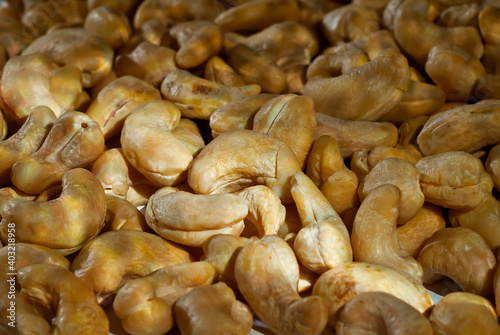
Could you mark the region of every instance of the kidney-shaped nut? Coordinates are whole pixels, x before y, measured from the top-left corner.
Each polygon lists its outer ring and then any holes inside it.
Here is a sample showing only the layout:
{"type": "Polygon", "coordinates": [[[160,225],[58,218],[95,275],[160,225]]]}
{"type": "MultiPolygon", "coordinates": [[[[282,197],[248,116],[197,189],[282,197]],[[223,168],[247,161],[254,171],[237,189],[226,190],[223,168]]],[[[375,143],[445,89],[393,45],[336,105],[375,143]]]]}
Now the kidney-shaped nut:
{"type": "Polygon", "coordinates": [[[379,291],[388,293],[402,300],[420,312],[424,312],[434,304],[431,297],[424,287],[424,286],[407,276],[397,271],[378,265],[357,262],[353,262],[332,269],[322,274],[313,287],[313,295],[318,295],[323,297],[327,301],[329,314],[329,322],[331,326],[335,326],[339,311],[345,303],[360,293],[379,291]]]}
{"type": "Polygon", "coordinates": [[[172,241],[191,246],[200,246],[211,236],[218,234],[228,234],[239,235],[243,231],[244,225],[243,219],[247,216],[248,207],[240,198],[232,194],[194,194],[182,191],[177,191],[170,187],[159,189],[149,200],[146,210],[146,221],[151,228],[160,235],[172,241]]]}
{"type": "Polygon", "coordinates": [[[428,319],[421,313],[404,301],[392,295],[385,292],[365,292],[357,295],[348,301],[340,310],[338,319],[335,325],[336,334],[341,335],[350,335],[367,333],[376,334],[391,334],[408,335],[417,333],[423,335],[432,335],[433,331],[432,327],[428,319]]]}
{"type": "Polygon", "coordinates": [[[50,90],[52,95],[64,111],[79,110],[81,106],[87,99],[90,100],[86,92],[82,90],[81,70],[77,67],[72,65],[68,65],[53,69],[50,86],[50,90]]]}
{"type": "Polygon", "coordinates": [[[193,161],[188,173],[188,183],[195,192],[203,194],[218,193],[230,193],[253,185],[264,184],[276,193],[282,202],[287,203],[291,202],[290,183],[290,177],[296,172],[300,170],[300,166],[294,153],[288,146],[279,140],[262,133],[250,130],[238,130],[221,134],[207,145],[193,161]]]}
{"type": "Polygon", "coordinates": [[[156,235],[145,232],[130,230],[118,230],[104,233],[86,244],[73,261],[72,270],[84,283],[92,289],[97,299],[101,303],[114,294],[117,289],[122,286],[127,277],[143,277],[154,271],[167,266],[191,262],[190,254],[179,246],[156,235]]]}
{"type": "Polygon", "coordinates": [[[33,154],[16,162],[12,167],[11,176],[12,183],[22,190],[28,193],[37,194],[52,186],[59,184],[64,174],[71,169],[79,167],[85,167],[94,161],[104,150],[104,138],[99,125],[84,113],[69,111],[61,115],[54,124],[41,147],[33,154]]]}
{"type": "Polygon", "coordinates": [[[12,166],[19,160],[32,154],[39,149],[57,118],[50,108],[43,106],[39,106],[34,109],[28,117],[21,128],[13,135],[6,140],[0,142],[0,185],[5,185],[10,183],[10,175],[12,166]]]}
{"type": "Polygon", "coordinates": [[[362,50],[353,46],[348,47],[346,46],[337,52],[332,53],[328,52],[325,52],[321,55],[315,58],[313,62],[308,66],[306,75],[308,80],[318,76],[325,78],[332,77],[336,77],[343,74],[346,74],[364,65],[370,61],[368,55],[362,50]]]}
{"type": "Polygon", "coordinates": [[[453,5],[447,8],[440,13],[438,20],[439,23],[447,27],[468,26],[478,26],[478,16],[482,8],[478,4],[471,2],[464,2],[466,3],[453,5]]]}
{"type": "Polygon", "coordinates": [[[479,14],[478,18],[478,22],[481,34],[486,43],[491,44],[500,44],[500,27],[498,21],[500,18],[500,9],[494,6],[485,6],[479,14]]]}
{"type": "Polygon", "coordinates": [[[481,180],[482,176],[485,172],[481,161],[476,157],[468,153],[460,151],[450,151],[439,154],[424,157],[415,165],[420,172],[420,186],[422,191],[425,196],[425,201],[451,209],[462,210],[469,210],[479,205],[485,193],[481,185],[481,180]]]}
{"type": "Polygon", "coordinates": [[[480,296],[464,292],[454,292],[448,294],[441,299],[433,309],[429,319],[434,330],[434,334],[487,334],[496,335],[500,334],[500,327],[498,324],[496,313],[490,301],[480,296]]]}
{"type": "Polygon", "coordinates": [[[287,94],[285,95],[280,95],[264,104],[254,117],[253,130],[262,132],[279,139],[289,146],[294,152],[302,168],[305,167],[306,160],[313,142],[317,124],[316,119],[316,115],[313,102],[311,98],[303,96],[298,96],[294,94],[287,94]]]}
{"type": "Polygon", "coordinates": [[[187,71],[181,70],[174,70],[165,77],[161,85],[161,91],[164,98],[176,104],[184,117],[204,119],[209,119],[211,114],[218,108],[230,102],[246,96],[254,95],[260,93],[260,87],[257,85],[250,85],[239,87],[231,87],[216,83],[196,76],[187,71]]]}
{"type": "Polygon", "coordinates": [[[106,213],[102,232],[125,229],[128,230],[149,231],[149,227],[146,222],[144,215],[133,204],[126,200],[112,195],[106,195],[106,213]]]}
{"type": "Polygon", "coordinates": [[[472,153],[482,148],[486,145],[500,143],[500,104],[483,104],[478,105],[468,105],[457,107],[435,115],[430,118],[425,124],[416,141],[424,155],[430,155],[442,153],[448,151],[464,151],[472,153]]]}
{"type": "Polygon", "coordinates": [[[233,291],[225,284],[221,282],[210,286],[197,287],[179,299],[176,303],[174,308],[175,318],[178,326],[182,334],[186,335],[221,334],[245,335],[250,333],[253,323],[253,314],[249,307],[236,299],[233,291]]]}
{"type": "Polygon", "coordinates": [[[491,148],[490,150],[484,165],[485,165],[485,169],[487,173],[491,176],[494,181],[494,185],[495,189],[500,190],[500,143],[491,148]]]}
{"type": "Polygon", "coordinates": [[[359,120],[376,121],[392,109],[402,98],[410,82],[410,74],[407,59],[400,53],[393,49],[386,49],[379,54],[377,58],[350,72],[337,77],[325,78],[315,77],[308,81],[304,88],[304,95],[310,96],[314,102],[317,112],[347,120],[359,120]],[[354,91],[358,94],[350,95],[354,91]],[[370,86],[369,90],[363,89],[370,86]]]}
{"type": "Polygon", "coordinates": [[[245,299],[257,316],[274,332],[281,335],[290,334],[301,334],[306,335],[321,334],[327,322],[327,310],[322,297],[312,296],[302,299],[298,293],[299,268],[293,251],[284,240],[276,236],[266,236],[260,240],[254,237],[249,240],[238,254],[235,265],[235,274],[239,289],[245,299]]]}
{"type": "Polygon", "coordinates": [[[86,170],[78,168],[66,172],[62,179],[62,192],[58,198],[41,203],[36,201],[18,198],[8,201],[2,211],[1,232],[2,238],[6,241],[8,234],[8,223],[16,223],[16,237],[18,241],[37,244],[56,249],[65,254],[71,253],[82,248],[89,240],[97,235],[103,227],[106,210],[105,196],[101,184],[93,174],[86,170]]]}
{"type": "Polygon", "coordinates": [[[90,289],[70,271],[57,265],[49,264],[38,264],[23,268],[19,271],[18,276],[21,288],[21,296],[29,302],[50,316],[52,327],[55,333],[82,335],[88,334],[105,335],[109,334],[109,322],[105,313],[99,305],[90,289]]]}
{"type": "Polygon", "coordinates": [[[113,310],[120,319],[123,329],[131,334],[144,335],[161,335],[170,331],[175,324],[174,315],[174,305],[178,299],[195,288],[210,285],[215,277],[215,269],[207,262],[192,262],[168,266],[155,271],[144,277],[128,281],[117,292],[113,305],[113,310]]]}
{"type": "Polygon", "coordinates": [[[482,237],[477,233],[469,229],[460,227],[442,229],[433,234],[428,240],[418,256],[418,262],[421,264],[424,271],[424,283],[432,283],[444,277],[445,276],[455,281],[464,291],[480,295],[490,299],[493,295],[493,276],[497,263],[494,255],[482,237]]]}
{"type": "Polygon", "coordinates": [[[339,146],[335,138],[328,135],[323,135],[316,139],[308,156],[306,175],[319,187],[332,175],[338,171],[346,168],[343,157],[341,155],[339,146]]]}
{"type": "Polygon", "coordinates": [[[100,6],[90,11],[85,18],[84,29],[85,29],[107,41],[112,48],[117,49],[127,42],[131,33],[131,28],[128,19],[125,14],[111,7],[105,6],[100,6]]]}
{"type": "Polygon", "coordinates": [[[73,65],[79,68],[82,72],[82,85],[87,88],[93,86],[103,79],[111,70],[113,63],[114,52],[108,43],[103,39],[86,30],[79,28],[67,28],[58,30],[40,37],[33,42],[23,51],[23,55],[37,54],[37,53],[45,55],[54,62],[60,65],[73,65]]]}
{"type": "Polygon", "coordinates": [[[244,86],[245,84],[240,76],[221,58],[217,56],[212,56],[207,62],[205,66],[204,78],[208,80],[228,86],[238,87],[239,86],[244,86]]]}

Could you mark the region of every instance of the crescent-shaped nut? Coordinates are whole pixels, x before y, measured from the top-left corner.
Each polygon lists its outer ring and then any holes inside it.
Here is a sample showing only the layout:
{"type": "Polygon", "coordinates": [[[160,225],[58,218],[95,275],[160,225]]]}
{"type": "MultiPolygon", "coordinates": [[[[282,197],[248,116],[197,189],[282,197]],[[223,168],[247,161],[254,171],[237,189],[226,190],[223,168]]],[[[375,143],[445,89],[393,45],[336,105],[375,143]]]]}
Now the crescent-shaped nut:
{"type": "Polygon", "coordinates": [[[128,281],[117,292],[113,305],[113,310],[120,319],[123,329],[131,334],[144,335],[161,335],[169,332],[175,326],[174,313],[174,304],[183,296],[195,288],[210,285],[215,277],[215,269],[207,262],[192,262],[182,264],[167,266],[151,273],[145,277],[128,281]]]}
{"type": "Polygon", "coordinates": [[[128,42],[131,33],[131,29],[129,21],[125,14],[109,6],[101,6],[91,10],[86,16],[83,28],[104,39],[112,48],[116,49],[128,42]]]}
{"type": "Polygon", "coordinates": [[[498,24],[498,20],[500,19],[500,10],[493,6],[485,6],[480,12],[478,18],[478,22],[480,31],[483,38],[487,44],[500,44],[500,28],[498,24]]]}
{"type": "Polygon", "coordinates": [[[238,254],[235,265],[235,276],[241,293],[256,315],[274,332],[281,335],[301,334],[306,335],[320,334],[325,327],[327,320],[327,310],[321,297],[313,296],[302,299],[298,293],[299,268],[293,251],[284,240],[276,236],[265,236],[260,240],[254,237],[249,240],[238,254]],[[272,309],[273,313],[269,313],[272,309]]]}
{"type": "Polygon", "coordinates": [[[33,154],[18,161],[13,165],[11,173],[11,180],[14,185],[27,193],[38,194],[50,187],[59,184],[64,174],[74,168],[85,167],[92,163],[104,150],[104,137],[98,124],[84,113],[69,111],[59,117],[52,127],[41,147],[33,154]]]}
{"type": "Polygon", "coordinates": [[[325,52],[321,55],[315,58],[313,62],[307,67],[307,79],[309,80],[317,76],[324,78],[332,77],[336,77],[343,74],[346,74],[364,65],[370,61],[368,55],[362,50],[356,47],[350,46],[352,47],[346,47],[338,52],[333,53],[325,52]]]}
{"type": "Polygon", "coordinates": [[[480,295],[490,299],[493,295],[493,276],[497,263],[494,255],[482,237],[475,232],[466,228],[459,227],[442,229],[433,234],[428,240],[418,256],[418,262],[421,264],[424,271],[424,283],[432,283],[446,276],[455,281],[464,291],[480,295]]]}
{"type": "Polygon", "coordinates": [[[306,175],[314,182],[316,186],[320,187],[330,176],[339,171],[346,168],[343,157],[342,157],[338,143],[335,138],[328,135],[324,135],[317,138],[313,144],[311,151],[308,156],[306,175]]]}
{"type": "Polygon", "coordinates": [[[113,50],[105,40],[81,28],[68,28],[57,30],[51,33],[41,36],[32,43],[23,51],[22,55],[40,54],[44,55],[54,62],[60,65],[73,65],[79,68],[82,72],[82,83],[85,88],[92,87],[108,75],[112,67],[114,54],[113,50]]]}
{"type": "Polygon", "coordinates": [[[408,275],[418,282],[422,283],[423,277],[423,271],[421,266],[400,246],[396,229],[396,223],[398,216],[398,208],[401,202],[402,197],[402,193],[397,186],[389,184],[383,184],[372,191],[364,200],[356,214],[351,235],[352,244],[355,261],[363,262],[382,265],[408,275]]]}
{"type": "Polygon", "coordinates": [[[80,110],[79,108],[86,98],[85,96],[86,92],[82,88],[82,78],[80,69],[72,65],[59,67],[53,70],[50,85],[50,91],[55,100],[57,101],[63,111],[80,110]]]}
{"type": "Polygon", "coordinates": [[[356,262],[352,262],[332,269],[322,274],[313,287],[313,295],[317,295],[322,297],[327,301],[329,313],[329,322],[331,326],[334,326],[337,319],[339,310],[352,298],[361,293],[379,291],[388,293],[402,300],[423,314],[429,308],[433,306],[432,298],[423,286],[409,277],[397,271],[378,265],[356,262]]]}
{"type": "Polygon", "coordinates": [[[207,62],[205,66],[204,78],[211,81],[222,84],[226,86],[230,86],[235,87],[244,86],[245,84],[241,77],[221,58],[217,56],[212,56],[207,62]]]}
{"type": "Polygon", "coordinates": [[[106,210],[105,194],[101,184],[94,175],[85,169],[78,168],[66,172],[62,178],[62,192],[58,198],[41,203],[35,201],[19,198],[8,201],[2,211],[1,232],[2,239],[8,239],[8,223],[16,223],[16,239],[21,242],[32,243],[55,249],[64,254],[69,254],[82,248],[87,242],[98,234],[103,227],[106,210]]]}
{"type": "Polygon", "coordinates": [[[72,270],[86,285],[92,289],[99,303],[107,303],[106,299],[113,295],[118,288],[122,286],[127,277],[143,277],[154,271],[167,266],[191,262],[192,258],[189,253],[179,246],[160,237],[146,232],[130,230],[118,230],[104,233],[87,243],[74,260],[72,266],[72,270]]]}
{"type": "Polygon", "coordinates": [[[133,204],[126,200],[112,195],[106,195],[106,213],[102,232],[125,229],[126,230],[135,230],[149,232],[149,227],[143,214],[133,204]]]}
{"type": "Polygon", "coordinates": [[[498,144],[491,148],[489,152],[486,160],[484,164],[486,172],[492,177],[494,181],[494,185],[495,189],[500,190],[500,145],[498,144]]]}
{"type": "Polygon", "coordinates": [[[195,192],[203,194],[231,193],[249,186],[263,184],[275,192],[283,203],[291,203],[290,182],[290,177],[296,172],[300,170],[300,166],[294,153],[288,146],[279,140],[259,132],[248,130],[238,130],[221,134],[207,145],[193,161],[188,173],[188,183],[195,192]]]}
{"type": "Polygon", "coordinates": [[[21,294],[29,303],[33,304],[50,316],[49,318],[56,333],[82,335],[86,334],[105,335],[109,334],[109,324],[107,316],[97,302],[90,289],[70,271],[59,266],[51,264],[37,264],[24,268],[19,271],[18,276],[21,288],[21,294]]]}
{"type": "Polygon", "coordinates": [[[417,333],[423,335],[432,335],[433,331],[432,327],[428,319],[424,315],[402,300],[392,295],[385,292],[365,292],[357,295],[348,301],[342,308],[339,313],[339,317],[335,325],[336,334],[341,335],[348,335],[361,334],[367,332],[371,334],[393,334],[408,335],[417,333]]]}
{"type": "Polygon", "coordinates": [[[27,157],[35,152],[39,149],[57,118],[50,108],[43,106],[39,106],[34,109],[28,117],[21,128],[13,135],[6,140],[0,142],[0,185],[5,185],[10,183],[10,179],[11,169],[14,164],[21,159],[27,157]]]}

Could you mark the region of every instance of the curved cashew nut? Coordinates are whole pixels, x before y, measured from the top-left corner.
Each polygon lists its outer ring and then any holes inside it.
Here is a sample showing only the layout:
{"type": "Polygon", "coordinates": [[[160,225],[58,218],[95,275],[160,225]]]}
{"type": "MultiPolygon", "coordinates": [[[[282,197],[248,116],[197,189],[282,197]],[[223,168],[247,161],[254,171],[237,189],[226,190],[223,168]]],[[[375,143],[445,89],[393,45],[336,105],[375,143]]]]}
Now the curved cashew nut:
{"type": "Polygon", "coordinates": [[[57,101],[63,111],[79,110],[81,106],[88,97],[86,92],[82,90],[82,75],[80,70],[77,66],[69,65],[53,69],[50,85],[50,91],[55,100],[57,101]]]}
{"type": "Polygon", "coordinates": [[[276,236],[265,236],[260,240],[254,237],[249,240],[238,254],[235,265],[235,276],[240,290],[245,299],[259,318],[274,332],[278,334],[318,334],[322,332],[327,322],[327,311],[322,298],[315,296],[301,298],[297,291],[298,287],[299,272],[298,265],[292,250],[285,241],[276,236]],[[269,313],[272,309],[273,313],[269,313]]]}
{"type": "Polygon", "coordinates": [[[131,29],[129,21],[125,14],[109,6],[103,6],[92,9],[85,18],[84,29],[106,40],[112,48],[116,49],[128,42],[131,33],[131,29]]]}
{"type": "Polygon", "coordinates": [[[308,66],[307,73],[307,79],[309,80],[317,76],[325,78],[332,77],[336,77],[350,72],[364,65],[370,61],[367,53],[360,49],[352,46],[353,47],[344,47],[344,49],[334,53],[325,53],[315,58],[313,62],[308,66]]]}
{"type": "Polygon", "coordinates": [[[2,212],[1,230],[2,240],[7,238],[7,228],[9,223],[16,223],[16,237],[18,241],[37,244],[56,249],[65,254],[69,254],[82,248],[89,240],[97,235],[103,227],[106,210],[105,196],[101,184],[93,174],[86,170],[79,168],[66,172],[62,179],[62,191],[60,196],[56,199],[41,203],[35,201],[19,198],[8,201],[2,212]]]}
{"type": "Polygon", "coordinates": [[[94,294],[100,303],[113,294],[129,276],[143,277],[154,271],[167,266],[193,261],[188,252],[175,244],[155,235],[145,232],[130,230],[118,230],[104,233],[86,244],[73,261],[72,270],[86,285],[93,289],[94,294]]]}
{"type": "Polygon", "coordinates": [[[221,58],[217,56],[212,56],[207,62],[205,66],[204,78],[211,81],[227,86],[231,86],[235,87],[244,86],[245,84],[241,77],[221,58]]]}
{"type": "Polygon", "coordinates": [[[106,214],[103,227],[102,232],[125,229],[128,230],[149,231],[149,227],[143,214],[133,204],[126,200],[112,195],[106,195],[106,214]]]}
{"type": "Polygon", "coordinates": [[[487,44],[500,44],[500,33],[498,25],[498,21],[500,18],[500,9],[493,6],[485,6],[480,12],[478,18],[478,22],[480,31],[483,38],[487,44]]]}

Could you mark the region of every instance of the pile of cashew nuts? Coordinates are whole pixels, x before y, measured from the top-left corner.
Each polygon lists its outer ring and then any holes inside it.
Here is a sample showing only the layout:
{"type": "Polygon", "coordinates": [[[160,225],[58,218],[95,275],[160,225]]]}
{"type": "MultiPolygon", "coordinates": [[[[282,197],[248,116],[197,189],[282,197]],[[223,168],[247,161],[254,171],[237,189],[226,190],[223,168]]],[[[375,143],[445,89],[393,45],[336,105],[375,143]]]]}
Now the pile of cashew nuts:
{"type": "Polygon", "coordinates": [[[24,0],[4,0],[0,6],[0,334],[105,335],[119,331],[135,335],[158,335],[176,332],[183,335],[250,334],[263,324],[266,332],[280,335],[359,334],[500,334],[498,315],[500,311],[500,152],[500,1],[468,0],[24,0]],[[427,289],[445,283],[450,287],[436,305],[427,289]]]}

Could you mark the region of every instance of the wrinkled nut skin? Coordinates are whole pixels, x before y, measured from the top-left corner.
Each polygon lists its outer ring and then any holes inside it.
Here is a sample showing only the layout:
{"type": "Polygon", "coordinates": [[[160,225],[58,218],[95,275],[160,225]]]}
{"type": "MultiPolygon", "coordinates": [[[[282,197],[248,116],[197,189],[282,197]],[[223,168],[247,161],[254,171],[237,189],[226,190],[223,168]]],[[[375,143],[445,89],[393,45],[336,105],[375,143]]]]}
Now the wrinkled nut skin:
{"type": "Polygon", "coordinates": [[[103,227],[106,210],[105,196],[101,184],[93,174],[86,170],[78,168],[66,172],[62,179],[62,192],[58,198],[43,203],[25,199],[13,199],[7,202],[2,212],[1,231],[2,239],[7,240],[7,225],[13,221],[16,225],[16,237],[18,241],[38,244],[57,250],[66,255],[82,248],[88,240],[96,236],[103,227]]]}
{"type": "Polygon", "coordinates": [[[497,264],[494,255],[482,237],[477,233],[466,228],[458,227],[442,229],[433,234],[427,241],[426,244],[419,254],[418,261],[421,264],[424,271],[424,283],[432,283],[444,277],[445,276],[455,281],[464,291],[480,295],[488,299],[493,297],[493,276],[497,264]]]}
{"type": "Polygon", "coordinates": [[[328,313],[322,297],[310,296],[302,299],[298,293],[299,269],[293,251],[284,240],[276,236],[266,236],[260,240],[254,237],[249,240],[238,254],[235,264],[235,276],[241,293],[256,315],[274,332],[278,334],[320,334],[326,326],[328,313]],[[266,258],[266,262],[261,261],[266,258]],[[268,312],[273,309],[273,313],[268,312]]]}
{"type": "Polygon", "coordinates": [[[232,194],[194,194],[182,191],[177,191],[170,187],[159,189],[149,200],[146,210],[146,220],[149,226],[158,234],[169,240],[186,245],[195,246],[200,246],[211,236],[221,233],[240,235],[244,227],[243,219],[248,215],[248,207],[240,198],[232,194]]]}
{"type": "Polygon", "coordinates": [[[312,145],[317,124],[316,119],[316,114],[312,98],[290,94],[278,96],[264,104],[254,117],[253,130],[262,132],[281,140],[293,150],[302,168],[305,167],[306,161],[312,145]]]}
{"type": "Polygon", "coordinates": [[[161,99],[160,92],[155,88],[146,82],[132,76],[124,76],[113,81],[104,87],[90,105],[86,112],[87,115],[93,119],[99,124],[106,139],[108,139],[119,134],[123,126],[125,120],[134,110],[151,101],[161,99]]]}
{"type": "Polygon", "coordinates": [[[87,334],[104,335],[109,333],[109,322],[105,313],[97,302],[90,289],[85,287],[84,283],[68,270],[56,265],[48,264],[37,264],[21,269],[18,274],[18,278],[21,288],[21,295],[28,301],[47,313],[50,317],[54,333],[65,334],[85,335],[87,334]]]}
{"type": "Polygon", "coordinates": [[[341,335],[347,335],[362,334],[368,332],[374,334],[395,334],[408,335],[413,334],[432,335],[433,331],[432,327],[428,319],[413,307],[392,295],[384,292],[365,292],[357,295],[348,301],[339,312],[339,317],[335,325],[336,334],[341,335]]]}
{"type": "Polygon", "coordinates": [[[218,283],[213,285],[195,288],[177,301],[174,308],[175,319],[182,334],[189,335],[218,334],[227,334],[242,335],[250,333],[253,323],[253,317],[252,312],[248,306],[237,300],[232,290],[225,283],[218,283]]]}
{"type": "Polygon", "coordinates": [[[415,165],[420,172],[420,187],[425,196],[425,201],[451,209],[460,210],[470,210],[477,206],[483,198],[485,192],[481,186],[481,177],[485,171],[482,162],[474,156],[465,152],[459,151],[451,151],[424,157],[415,165]]]}
{"type": "Polygon", "coordinates": [[[112,295],[128,277],[143,277],[154,271],[167,266],[191,262],[190,254],[179,246],[160,237],[146,232],[127,230],[118,230],[104,233],[87,243],[74,260],[72,266],[72,270],[86,285],[92,289],[99,303],[106,303],[105,299],[112,295]]]}
{"type": "Polygon", "coordinates": [[[113,310],[122,321],[122,326],[129,334],[148,335],[160,335],[169,332],[175,324],[173,312],[176,301],[190,291],[198,287],[210,285],[215,277],[215,269],[207,262],[192,262],[164,267],[142,278],[129,280],[119,290],[113,302],[113,310]]]}
{"type": "Polygon", "coordinates": [[[117,49],[126,43],[129,39],[131,32],[130,24],[125,14],[111,7],[105,6],[101,6],[90,11],[85,18],[84,28],[94,34],[104,39],[112,48],[117,49]]]}
{"type": "Polygon", "coordinates": [[[412,257],[400,246],[396,229],[396,223],[398,215],[398,207],[402,197],[402,193],[396,185],[386,184],[378,187],[368,194],[362,203],[355,217],[351,234],[351,238],[354,256],[355,261],[382,265],[408,275],[421,284],[423,280],[423,272],[422,268],[413,257],[412,257]]]}
{"type": "Polygon", "coordinates": [[[462,292],[453,292],[444,296],[434,308],[431,313],[429,319],[434,330],[434,334],[442,335],[451,334],[489,334],[496,335],[500,334],[500,326],[498,325],[497,316],[491,304],[488,300],[473,294],[462,292]]]}
{"type": "Polygon", "coordinates": [[[187,71],[181,70],[174,70],[165,77],[161,85],[161,93],[164,98],[176,104],[181,111],[183,117],[202,119],[209,119],[211,114],[217,109],[230,102],[235,101],[246,96],[250,96],[260,93],[260,87],[257,85],[250,85],[238,87],[230,87],[203,79],[196,76],[187,71]]]}
{"type": "Polygon", "coordinates": [[[478,19],[479,28],[482,36],[486,43],[491,44],[500,44],[500,27],[498,21],[500,18],[500,9],[494,6],[488,6],[483,8],[479,14],[478,19]]]}
{"type": "Polygon", "coordinates": [[[290,191],[290,177],[301,168],[294,153],[288,146],[279,140],[259,132],[248,130],[238,130],[221,134],[207,145],[193,161],[188,171],[188,183],[195,192],[202,194],[209,194],[230,193],[254,185],[265,185],[275,192],[283,203],[290,203],[292,199],[290,191]]]}
{"type": "Polygon", "coordinates": [[[102,232],[125,229],[126,230],[135,230],[149,232],[149,227],[147,224],[144,216],[133,204],[126,200],[112,195],[106,195],[106,213],[102,232]]]}
{"type": "Polygon", "coordinates": [[[6,140],[0,142],[0,185],[6,185],[10,183],[10,175],[12,166],[19,160],[32,154],[39,149],[57,118],[50,108],[44,106],[40,106],[35,108],[26,120],[21,128],[13,135],[6,140]]]}
{"type": "Polygon", "coordinates": [[[334,328],[340,309],[351,299],[361,293],[379,291],[388,293],[402,300],[423,314],[429,308],[433,306],[433,301],[424,286],[401,273],[383,266],[358,262],[353,262],[332,269],[322,274],[313,287],[313,295],[317,295],[322,297],[327,301],[329,314],[329,324],[334,328]]]}
{"type": "Polygon", "coordinates": [[[172,134],[172,130],[180,123],[181,113],[173,103],[162,100],[155,100],[139,107],[125,120],[120,140],[125,157],[134,167],[154,184],[159,187],[170,186],[180,182],[186,177],[186,173],[193,158],[189,148],[172,134]]]}
{"type": "Polygon", "coordinates": [[[432,116],[425,124],[417,138],[417,142],[423,154],[427,156],[441,153],[449,151],[463,151],[472,153],[489,144],[497,144],[500,140],[500,104],[481,104],[479,105],[469,105],[457,107],[432,116]]]}
{"type": "Polygon", "coordinates": [[[402,98],[410,82],[410,74],[407,59],[400,53],[393,49],[386,49],[380,53],[376,59],[341,76],[330,78],[315,77],[308,81],[304,88],[304,95],[312,97],[317,112],[346,120],[357,120],[376,121],[391,110],[402,98]],[[359,93],[354,96],[349,95],[354,91],[359,93]],[[370,90],[363,89],[370,86],[370,90]]]}
{"type": "Polygon", "coordinates": [[[38,194],[50,187],[59,184],[64,174],[71,169],[81,167],[85,167],[92,163],[104,150],[104,138],[99,125],[84,113],[69,111],[60,116],[52,127],[41,147],[36,152],[29,156],[18,161],[13,165],[11,173],[11,180],[14,185],[27,193],[38,194]]]}
{"type": "Polygon", "coordinates": [[[107,75],[111,70],[113,63],[114,52],[108,43],[103,39],[83,29],[77,28],[68,28],[58,30],[40,37],[33,42],[23,51],[22,55],[28,55],[40,53],[44,55],[59,65],[73,65],[79,68],[82,72],[82,81],[83,87],[89,88],[95,85],[107,75]]]}

